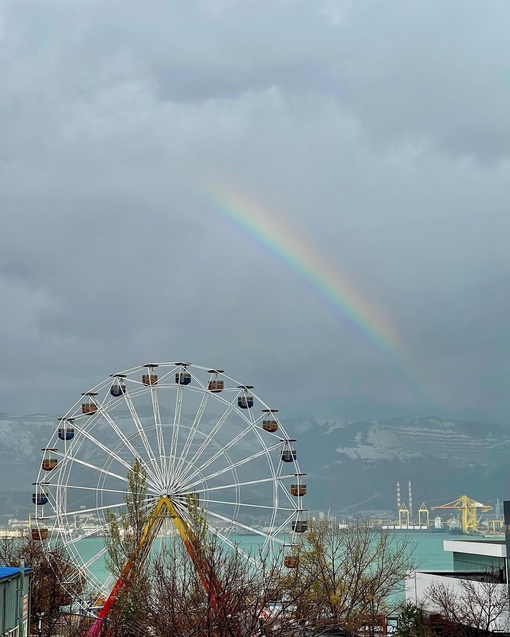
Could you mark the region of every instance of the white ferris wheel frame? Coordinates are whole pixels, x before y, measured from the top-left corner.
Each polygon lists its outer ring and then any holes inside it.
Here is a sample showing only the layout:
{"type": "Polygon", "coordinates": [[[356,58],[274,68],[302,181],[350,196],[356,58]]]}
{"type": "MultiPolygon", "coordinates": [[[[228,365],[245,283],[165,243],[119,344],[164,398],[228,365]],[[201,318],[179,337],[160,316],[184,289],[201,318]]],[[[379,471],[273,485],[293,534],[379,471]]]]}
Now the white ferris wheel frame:
{"type": "Polygon", "coordinates": [[[108,552],[106,545],[89,557],[78,549],[80,541],[97,534],[97,526],[77,528],[77,520],[87,515],[104,527],[106,511],[118,513],[124,509],[128,483],[127,475],[137,458],[142,460],[149,499],[169,495],[178,514],[187,520],[187,496],[197,493],[200,507],[204,510],[210,531],[232,548],[241,549],[232,536],[242,534],[258,536],[260,547],[257,555],[246,554],[255,563],[263,554],[273,561],[280,559],[291,542],[292,531],[299,531],[304,519],[302,473],[299,468],[294,440],[288,436],[278,417],[278,409],[272,409],[254,393],[251,386],[241,384],[220,370],[186,363],[149,363],[113,374],[84,394],[61,419],[43,452],[44,456],[35,484],[33,498],[35,506],[34,525],[41,539],[48,534],[45,546],[63,546],[77,565],[80,576],[85,574],[90,590],[108,590],[112,579],[99,577],[92,567],[108,552]],[[192,419],[182,413],[188,396],[194,399],[192,419]],[[174,407],[169,422],[160,403],[164,397],[174,407]],[[207,408],[212,404],[220,413],[206,423],[207,408]],[[141,416],[139,402],[149,398],[150,410],[141,416]],[[263,526],[249,523],[246,518],[258,516],[268,522],[263,526]],[[269,419],[278,425],[277,431],[265,431],[264,422],[269,419]],[[272,500],[257,502],[255,495],[262,490],[272,500]],[[210,389],[212,380],[224,382],[222,389],[214,391],[210,389]],[[141,382],[142,375],[157,375],[157,382],[141,382]],[[59,431],[74,431],[71,439],[59,439],[59,431]],[[56,464],[52,470],[43,469],[44,457],[56,464]],[[123,385],[126,389],[117,396],[112,395],[111,389],[123,385]],[[120,409],[126,415],[121,425],[117,415],[120,409]],[[87,501],[87,505],[76,508],[81,496],[87,501]],[[93,412],[84,413],[85,404],[92,404],[93,412]],[[124,431],[124,420],[129,424],[130,431],[124,431]],[[84,484],[80,484],[79,476],[87,476],[84,484]],[[46,501],[40,505],[41,493],[46,501]],[[176,397],[170,402],[171,391],[176,397]]]}

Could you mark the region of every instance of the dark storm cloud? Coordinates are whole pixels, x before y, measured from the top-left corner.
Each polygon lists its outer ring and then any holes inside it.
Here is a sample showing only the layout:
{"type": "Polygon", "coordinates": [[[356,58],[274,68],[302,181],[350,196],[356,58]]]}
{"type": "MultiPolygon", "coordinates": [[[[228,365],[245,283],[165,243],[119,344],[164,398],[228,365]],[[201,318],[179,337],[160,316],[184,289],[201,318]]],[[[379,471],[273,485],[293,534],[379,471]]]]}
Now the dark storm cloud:
{"type": "Polygon", "coordinates": [[[322,413],[342,419],[438,412],[464,417],[503,419],[509,407],[502,380],[508,372],[508,307],[505,290],[508,273],[508,157],[510,146],[509,47],[504,29],[510,16],[508,3],[369,1],[148,2],[22,2],[2,2],[0,17],[0,177],[2,220],[0,267],[2,373],[0,377],[0,411],[64,411],[80,393],[114,371],[153,359],[183,358],[205,365],[222,366],[240,381],[253,383],[264,399],[284,404],[291,413],[322,413]],[[354,325],[280,259],[227,220],[206,186],[215,175],[277,214],[390,318],[398,335],[397,347],[379,348],[362,327],[354,325]]]}

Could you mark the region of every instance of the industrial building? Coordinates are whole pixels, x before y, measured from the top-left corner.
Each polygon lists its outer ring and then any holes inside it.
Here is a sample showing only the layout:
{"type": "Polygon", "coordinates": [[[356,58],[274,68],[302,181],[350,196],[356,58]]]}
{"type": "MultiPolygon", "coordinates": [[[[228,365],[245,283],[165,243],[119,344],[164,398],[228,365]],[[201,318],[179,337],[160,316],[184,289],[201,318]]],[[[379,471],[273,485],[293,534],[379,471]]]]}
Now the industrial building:
{"type": "Polygon", "coordinates": [[[30,601],[30,589],[31,569],[27,568],[11,567],[0,567],[0,637],[27,637],[29,633],[30,601]]]}

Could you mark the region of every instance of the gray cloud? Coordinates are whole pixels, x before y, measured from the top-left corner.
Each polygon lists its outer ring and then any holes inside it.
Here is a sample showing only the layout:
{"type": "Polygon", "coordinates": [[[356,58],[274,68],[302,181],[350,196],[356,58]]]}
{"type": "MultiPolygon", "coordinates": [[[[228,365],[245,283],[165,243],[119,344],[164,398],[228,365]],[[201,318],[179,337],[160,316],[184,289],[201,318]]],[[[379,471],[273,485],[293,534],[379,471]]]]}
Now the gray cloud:
{"type": "Polygon", "coordinates": [[[0,38],[0,203],[2,218],[0,343],[4,359],[0,376],[0,411],[65,411],[80,393],[111,373],[152,359],[188,359],[199,364],[221,366],[241,381],[253,383],[261,397],[289,414],[310,413],[351,419],[426,413],[504,421],[510,405],[502,380],[508,375],[508,189],[510,122],[507,25],[510,11],[506,3],[446,3],[294,1],[152,3],[69,3],[45,0],[36,4],[15,0],[2,3],[0,38]],[[398,335],[398,352],[379,346],[305,282],[296,270],[228,220],[204,188],[210,176],[218,176],[278,216],[388,316],[398,335]]]}

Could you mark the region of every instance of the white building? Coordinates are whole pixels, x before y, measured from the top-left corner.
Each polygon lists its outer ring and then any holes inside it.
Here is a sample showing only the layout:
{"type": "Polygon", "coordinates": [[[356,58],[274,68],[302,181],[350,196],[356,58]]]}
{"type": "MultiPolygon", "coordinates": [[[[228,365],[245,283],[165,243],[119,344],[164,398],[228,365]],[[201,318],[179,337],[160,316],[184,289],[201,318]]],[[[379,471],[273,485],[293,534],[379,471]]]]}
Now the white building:
{"type": "MultiPolygon", "coordinates": [[[[508,600],[509,593],[508,582],[507,549],[504,541],[445,540],[444,545],[444,550],[453,552],[453,570],[437,572],[423,571],[415,571],[406,580],[406,600],[422,608],[430,614],[439,613],[440,609],[430,600],[428,591],[432,585],[442,584],[454,594],[462,595],[464,590],[462,585],[463,581],[469,580],[474,590],[479,593],[479,599],[487,598],[487,588],[490,584],[491,595],[508,600]]],[[[510,627],[510,614],[507,609],[498,618],[491,622],[490,629],[495,632],[508,632],[510,627]]],[[[482,611],[481,606],[478,610],[482,611]]]]}

